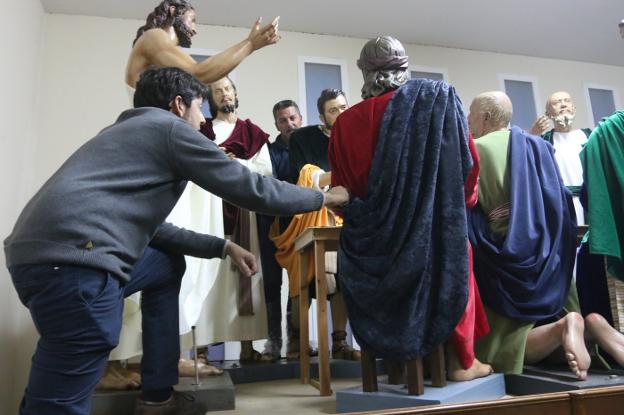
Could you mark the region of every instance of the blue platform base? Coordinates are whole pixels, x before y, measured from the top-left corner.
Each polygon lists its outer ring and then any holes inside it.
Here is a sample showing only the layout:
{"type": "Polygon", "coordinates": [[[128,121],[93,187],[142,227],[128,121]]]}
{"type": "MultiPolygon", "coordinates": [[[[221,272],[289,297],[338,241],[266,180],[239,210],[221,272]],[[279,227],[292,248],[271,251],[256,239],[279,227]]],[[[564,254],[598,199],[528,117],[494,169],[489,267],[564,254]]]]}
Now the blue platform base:
{"type": "Polygon", "coordinates": [[[487,377],[467,382],[449,382],[447,386],[440,388],[431,387],[429,382],[425,380],[425,391],[423,395],[413,396],[407,394],[406,385],[392,385],[379,383],[379,392],[362,392],[361,386],[336,392],[336,408],[339,413],[368,411],[428,405],[471,402],[497,399],[505,395],[505,387],[504,374],[493,374],[487,377]]]}

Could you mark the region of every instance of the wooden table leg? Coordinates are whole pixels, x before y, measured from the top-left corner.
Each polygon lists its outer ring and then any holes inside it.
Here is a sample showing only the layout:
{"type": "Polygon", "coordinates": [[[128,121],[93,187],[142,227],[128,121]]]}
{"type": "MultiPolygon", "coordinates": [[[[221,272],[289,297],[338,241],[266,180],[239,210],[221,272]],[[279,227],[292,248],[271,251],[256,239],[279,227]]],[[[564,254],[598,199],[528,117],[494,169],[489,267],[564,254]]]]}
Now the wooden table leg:
{"type": "Polygon", "coordinates": [[[331,386],[329,360],[328,328],[327,323],[327,292],[325,262],[325,245],[324,241],[314,241],[315,272],[316,289],[317,307],[317,315],[319,350],[318,349],[319,357],[318,362],[319,372],[320,392],[321,396],[327,396],[332,394],[331,386]]]}
{"type": "Polygon", "coordinates": [[[445,359],[444,346],[442,345],[437,346],[428,357],[431,377],[432,387],[443,387],[447,385],[447,379],[446,372],[445,359]]]}
{"type": "Polygon", "coordinates": [[[406,362],[407,381],[408,395],[422,395],[424,392],[424,379],[422,363],[422,359],[418,358],[419,359],[410,360],[406,362]]]}
{"type": "Polygon", "coordinates": [[[304,249],[299,252],[300,257],[299,306],[299,341],[300,377],[301,383],[306,384],[310,383],[310,367],[309,344],[309,322],[308,318],[309,296],[309,289],[307,280],[308,260],[309,249],[304,249]]]}
{"type": "Polygon", "coordinates": [[[375,356],[370,353],[363,348],[361,351],[362,385],[363,387],[363,392],[374,392],[378,391],[376,364],[375,356]]]}
{"type": "Polygon", "coordinates": [[[404,384],[403,377],[402,362],[392,359],[384,359],[384,363],[388,377],[388,384],[395,385],[404,384]]]}

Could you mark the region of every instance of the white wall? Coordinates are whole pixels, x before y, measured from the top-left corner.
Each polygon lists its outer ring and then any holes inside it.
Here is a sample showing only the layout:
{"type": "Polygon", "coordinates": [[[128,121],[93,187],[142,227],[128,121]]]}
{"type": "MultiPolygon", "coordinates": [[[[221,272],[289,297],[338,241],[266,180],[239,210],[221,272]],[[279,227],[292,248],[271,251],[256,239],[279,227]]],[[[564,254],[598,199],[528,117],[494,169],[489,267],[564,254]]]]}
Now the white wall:
{"type": "MultiPolygon", "coordinates": [[[[7,20],[3,26],[3,63],[1,67],[4,92],[0,110],[2,146],[0,170],[4,178],[0,203],[0,237],[8,234],[19,211],[27,199],[76,148],[111,122],[129,103],[124,84],[125,63],[137,28],[142,21],[44,14],[38,0],[22,0],[9,4],[6,15],[20,18],[7,20]]],[[[578,111],[577,126],[587,126],[588,119],[583,87],[584,82],[615,86],[624,94],[624,68],[619,67],[406,44],[411,64],[445,68],[467,106],[474,95],[487,90],[500,89],[497,73],[510,73],[538,78],[538,101],[542,103],[551,92],[563,89],[569,91],[576,100],[578,111]]],[[[285,98],[299,100],[297,56],[313,56],[342,59],[348,63],[348,87],[350,104],[359,101],[361,75],[355,64],[365,40],[349,38],[285,32],[279,44],[254,53],[238,68],[236,79],[241,100],[240,115],[255,121],[268,132],[275,135],[271,110],[274,103],[285,98]]],[[[0,394],[0,404],[14,404],[23,387],[35,336],[28,316],[16,298],[6,271],[0,268],[0,360],[15,376],[0,376],[0,394]]],[[[247,36],[247,29],[201,26],[193,47],[222,50],[247,36]]],[[[11,410],[0,409],[0,413],[15,413],[11,410]]]]}
{"type": "MultiPolygon", "coordinates": [[[[38,92],[37,88],[41,66],[40,54],[45,16],[39,0],[21,0],[6,3],[3,12],[6,17],[0,28],[0,41],[2,53],[2,63],[0,67],[0,78],[2,82],[2,98],[0,104],[0,175],[2,182],[0,202],[0,240],[7,236],[21,208],[32,192],[32,161],[36,139],[38,92]]],[[[4,263],[4,250],[0,256],[0,332],[0,414],[15,414],[26,379],[35,338],[32,323],[26,309],[19,302],[4,263]]]]}
{"type": "MultiPolygon", "coordinates": [[[[114,119],[129,103],[123,80],[125,64],[139,21],[62,15],[48,15],[45,33],[46,39],[43,61],[44,72],[40,98],[42,111],[39,115],[40,129],[44,134],[38,145],[36,159],[36,182],[43,182],[74,149],[114,119]]],[[[624,93],[624,68],[611,66],[435,47],[406,45],[411,64],[447,68],[450,80],[457,88],[466,106],[477,93],[499,88],[498,72],[537,77],[538,114],[542,111],[544,101],[550,93],[560,89],[568,90],[576,100],[578,109],[577,126],[589,125],[587,108],[583,86],[584,82],[612,85],[624,93]]],[[[241,100],[240,115],[252,119],[272,135],[276,134],[271,113],[272,105],[279,100],[288,98],[300,101],[297,62],[298,56],[313,56],[343,59],[347,62],[349,99],[352,104],[360,100],[361,75],[355,64],[365,40],[341,37],[285,32],[281,41],[276,45],[255,52],[237,68],[236,80],[241,100]]],[[[247,36],[247,29],[211,26],[200,26],[193,47],[222,50],[247,36]]]]}

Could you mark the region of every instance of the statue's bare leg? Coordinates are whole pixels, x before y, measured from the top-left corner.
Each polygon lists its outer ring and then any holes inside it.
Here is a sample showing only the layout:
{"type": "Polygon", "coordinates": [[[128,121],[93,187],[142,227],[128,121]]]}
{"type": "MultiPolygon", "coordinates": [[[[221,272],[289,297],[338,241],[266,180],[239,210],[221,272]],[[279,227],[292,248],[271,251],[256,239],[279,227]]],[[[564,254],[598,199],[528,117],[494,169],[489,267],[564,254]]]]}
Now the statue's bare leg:
{"type": "Polygon", "coordinates": [[[566,360],[572,372],[582,381],[586,378],[591,359],[585,345],[584,336],[584,322],[582,316],[576,312],[572,312],[556,322],[534,328],[530,331],[527,341],[525,355],[525,362],[530,364],[537,363],[556,350],[559,346],[563,347],[566,360]]]}
{"type": "Polygon", "coordinates": [[[563,330],[563,339],[562,343],[568,364],[573,372],[579,379],[584,380],[587,376],[587,371],[589,368],[591,360],[585,344],[584,333],[584,322],[579,313],[568,313],[565,318],[565,322],[563,330]]]}
{"type": "Polygon", "coordinates": [[[620,366],[624,366],[624,335],[611,326],[604,317],[596,313],[592,313],[585,317],[585,323],[590,340],[592,340],[613,357],[620,366]]]}
{"type": "Polygon", "coordinates": [[[489,364],[482,363],[475,357],[472,366],[466,369],[462,367],[454,347],[452,345],[449,341],[447,348],[446,358],[448,366],[448,371],[447,376],[450,381],[467,381],[487,376],[494,372],[492,368],[489,364]]]}

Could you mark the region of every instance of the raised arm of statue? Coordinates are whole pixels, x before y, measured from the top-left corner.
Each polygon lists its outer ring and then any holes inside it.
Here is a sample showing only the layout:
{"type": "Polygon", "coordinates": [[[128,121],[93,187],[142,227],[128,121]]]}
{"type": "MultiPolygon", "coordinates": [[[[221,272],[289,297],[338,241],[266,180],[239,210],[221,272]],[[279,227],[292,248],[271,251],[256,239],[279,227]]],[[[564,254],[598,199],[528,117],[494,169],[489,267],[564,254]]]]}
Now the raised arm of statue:
{"type": "Polygon", "coordinates": [[[278,31],[279,17],[276,17],[272,22],[264,26],[260,26],[261,18],[258,18],[252,27],[247,38],[222,52],[198,63],[188,54],[178,47],[171,39],[166,31],[157,28],[146,31],[137,41],[131,53],[126,72],[126,81],[129,86],[135,87],[141,73],[151,65],[162,67],[177,67],[191,73],[204,83],[211,83],[221,78],[229,73],[254,51],[268,45],[276,43],[280,38],[278,31]]]}
{"type": "Polygon", "coordinates": [[[548,116],[542,115],[535,121],[530,131],[531,134],[540,136],[544,134],[553,128],[552,122],[548,116]]]}

